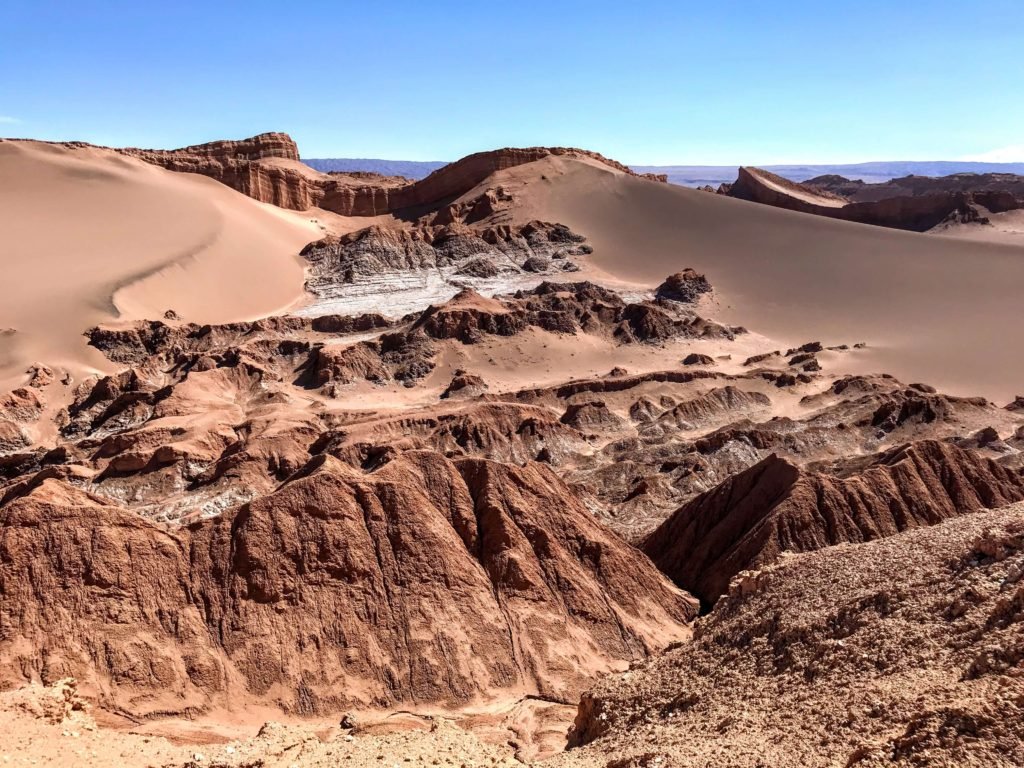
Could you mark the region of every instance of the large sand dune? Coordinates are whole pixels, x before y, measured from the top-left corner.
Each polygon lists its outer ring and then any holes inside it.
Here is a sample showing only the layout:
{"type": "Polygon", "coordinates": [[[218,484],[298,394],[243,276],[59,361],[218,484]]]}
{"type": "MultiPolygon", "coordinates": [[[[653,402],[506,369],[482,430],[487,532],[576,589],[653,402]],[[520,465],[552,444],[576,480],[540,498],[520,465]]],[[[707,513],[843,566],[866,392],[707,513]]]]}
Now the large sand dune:
{"type": "MultiPolygon", "coordinates": [[[[1007,244],[922,235],[830,220],[639,179],[584,159],[553,156],[495,173],[464,198],[500,184],[516,190],[517,217],[561,222],[586,235],[595,248],[592,265],[611,278],[651,286],[683,266],[705,271],[719,292],[718,318],[747,326],[784,344],[819,338],[832,343],[866,341],[870,349],[855,360],[866,369],[889,372],[905,380],[923,380],[954,392],[1006,401],[1022,390],[1024,339],[1017,327],[1019,297],[1024,294],[1024,248],[1007,244]]],[[[87,326],[112,318],[155,318],[171,307],[190,321],[218,322],[270,314],[301,299],[302,267],[295,254],[321,232],[307,214],[263,206],[205,177],[166,171],[104,149],[57,146],[31,142],[0,143],[0,221],[4,234],[7,293],[0,311],[0,328],[16,329],[0,337],[0,374],[8,384],[33,360],[79,368],[101,367],[106,363],[84,346],[80,334],[87,326]]]]}
{"type": "Polygon", "coordinates": [[[0,313],[0,380],[6,387],[22,376],[27,365],[37,360],[78,373],[93,368],[109,368],[109,361],[87,347],[81,334],[88,326],[114,318],[155,318],[172,308],[184,317],[205,323],[265,315],[286,307],[302,296],[303,272],[296,252],[320,232],[307,216],[262,205],[204,176],[174,173],[102,149],[7,141],[0,143],[0,230],[2,237],[4,292],[0,313]]]}
{"type": "Polygon", "coordinates": [[[570,160],[545,163],[544,179],[532,185],[532,212],[586,234],[595,248],[594,264],[620,279],[652,284],[687,265],[706,273],[723,300],[719,318],[739,323],[784,342],[801,342],[813,338],[833,342],[867,341],[870,353],[859,357],[866,367],[912,381],[926,381],[950,391],[1007,401],[1024,389],[1024,334],[1021,329],[1021,298],[1024,294],[1024,247],[938,237],[825,219],[634,178],[570,160]]]}

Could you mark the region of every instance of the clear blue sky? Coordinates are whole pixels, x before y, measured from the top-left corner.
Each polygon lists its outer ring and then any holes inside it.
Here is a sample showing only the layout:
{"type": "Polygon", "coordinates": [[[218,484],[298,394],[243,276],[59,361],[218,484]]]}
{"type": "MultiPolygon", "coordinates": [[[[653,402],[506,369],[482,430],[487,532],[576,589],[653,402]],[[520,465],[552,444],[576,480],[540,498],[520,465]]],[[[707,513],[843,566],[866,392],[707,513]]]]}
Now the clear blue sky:
{"type": "Polygon", "coordinates": [[[279,129],[294,135],[305,157],[344,156],[447,160],[499,145],[582,145],[630,163],[715,164],[964,158],[979,155],[1024,162],[1024,1],[836,0],[621,2],[448,1],[270,2],[50,2],[46,0],[3,0],[0,16],[0,135],[165,148],[279,129]]]}

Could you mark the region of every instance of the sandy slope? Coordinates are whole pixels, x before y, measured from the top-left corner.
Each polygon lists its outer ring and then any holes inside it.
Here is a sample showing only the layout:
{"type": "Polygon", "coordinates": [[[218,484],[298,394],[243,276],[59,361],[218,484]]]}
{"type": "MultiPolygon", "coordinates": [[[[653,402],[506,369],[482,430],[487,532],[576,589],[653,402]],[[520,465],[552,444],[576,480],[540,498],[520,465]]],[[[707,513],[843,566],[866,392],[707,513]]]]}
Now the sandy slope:
{"type": "MultiPolygon", "coordinates": [[[[867,340],[871,351],[857,358],[863,370],[884,370],[908,381],[925,380],[953,393],[982,394],[1003,402],[1018,393],[1024,368],[1023,341],[1016,322],[1024,280],[1024,248],[998,243],[921,235],[828,220],[634,178],[593,162],[553,157],[497,173],[465,198],[502,183],[517,191],[516,216],[562,222],[587,235],[595,249],[592,266],[613,280],[652,285],[685,265],[705,271],[719,292],[721,319],[747,326],[785,344],[819,337],[826,341],[867,340]]],[[[30,142],[0,143],[0,224],[5,234],[7,285],[0,326],[19,331],[0,335],[0,383],[10,384],[33,359],[83,368],[105,364],[80,342],[83,328],[121,313],[126,318],[158,317],[169,307],[188,319],[213,322],[271,313],[295,302],[301,295],[302,269],[294,254],[322,230],[307,216],[260,205],[208,179],[163,171],[103,150],[67,148],[30,142]]],[[[345,230],[361,222],[345,220],[345,230]]]]}
{"type": "Polygon", "coordinates": [[[1013,245],[1024,246],[1024,210],[1016,210],[989,215],[989,225],[973,223],[956,224],[934,228],[930,233],[957,239],[996,243],[1004,243],[1013,245]]]}
{"type": "Polygon", "coordinates": [[[595,248],[593,264],[621,279],[656,285],[665,275],[687,266],[706,272],[722,301],[721,319],[741,324],[782,341],[797,343],[813,338],[868,341],[872,354],[860,357],[867,369],[889,372],[906,381],[926,381],[955,393],[985,395],[1004,403],[1024,388],[1024,338],[1020,326],[1020,298],[1024,293],[1024,248],[896,231],[791,212],[678,187],[641,180],[574,161],[552,158],[519,168],[500,180],[522,188],[530,215],[564,223],[587,236],[595,248]],[[535,181],[522,186],[529,173],[535,181]]]}
{"type": "Polygon", "coordinates": [[[14,329],[0,336],[0,382],[6,387],[20,378],[26,366],[37,359],[80,375],[85,369],[110,367],[107,361],[85,345],[80,333],[88,327],[121,315],[128,319],[160,317],[169,307],[191,320],[215,322],[267,314],[288,306],[302,296],[303,270],[295,254],[321,231],[307,216],[262,205],[206,177],[169,172],[100,148],[74,149],[40,142],[0,142],[0,230],[3,234],[4,293],[0,308],[0,329],[14,329]]]}

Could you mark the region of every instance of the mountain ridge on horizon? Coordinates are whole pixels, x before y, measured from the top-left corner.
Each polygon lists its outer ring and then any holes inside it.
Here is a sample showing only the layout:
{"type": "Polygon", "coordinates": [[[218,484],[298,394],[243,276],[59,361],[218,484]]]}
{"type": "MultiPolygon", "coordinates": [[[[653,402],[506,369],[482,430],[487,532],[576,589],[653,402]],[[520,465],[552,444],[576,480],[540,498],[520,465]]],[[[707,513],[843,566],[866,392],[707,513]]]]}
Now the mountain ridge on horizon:
{"type": "MultiPolygon", "coordinates": [[[[859,163],[813,164],[768,164],[755,166],[800,183],[823,174],[834,174],[871,183],[881,182],[906,175],[943,176],[958,173],[1001,173],[1024,174],[1024,163],[1000,163],[971,161],[870,161],[859,163]]],[[[415,180],[421,179],[449,163],[444,161],[413,161],[372,158],[303,158],[302,162],[321,172],[339,172],[350,171],[378,173],[389,176],[402,176],[415,180]]],[[[690,187],[733,182],[739,165],[632,165],[628,166],[638,173],[666,174],[670,183],[690,187]]]]}

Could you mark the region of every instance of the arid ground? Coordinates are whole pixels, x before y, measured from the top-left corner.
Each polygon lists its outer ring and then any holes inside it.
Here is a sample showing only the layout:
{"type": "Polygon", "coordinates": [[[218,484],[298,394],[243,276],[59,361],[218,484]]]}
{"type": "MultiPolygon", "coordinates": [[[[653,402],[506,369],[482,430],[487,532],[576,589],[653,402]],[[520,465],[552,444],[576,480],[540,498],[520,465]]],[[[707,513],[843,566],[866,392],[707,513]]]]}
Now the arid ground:
{"type": "Polygon", "coordinates": [[[145,766],[511,765],[592,766],[1008,766],[1024,764],[1024,474],[1024,343],[1018,318],[1024,275],[1019,177],[859,186],[833,176],[797,185],[753,168],[722,190],[679,188],[590,151],[562,148],[503,149],[472,155],[416,181],[365,173],[320,173],[302,163],[293,140],[278,133],[166,151],[0,140],[0,217],[6,282],[0,313],[0,758],[9,764],[145,766]]]}

